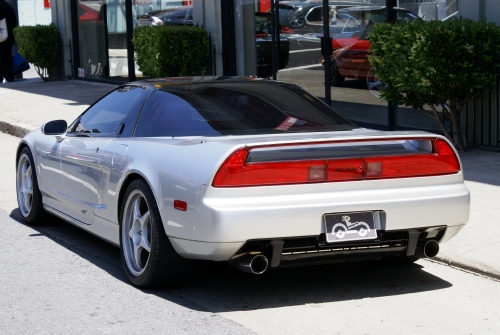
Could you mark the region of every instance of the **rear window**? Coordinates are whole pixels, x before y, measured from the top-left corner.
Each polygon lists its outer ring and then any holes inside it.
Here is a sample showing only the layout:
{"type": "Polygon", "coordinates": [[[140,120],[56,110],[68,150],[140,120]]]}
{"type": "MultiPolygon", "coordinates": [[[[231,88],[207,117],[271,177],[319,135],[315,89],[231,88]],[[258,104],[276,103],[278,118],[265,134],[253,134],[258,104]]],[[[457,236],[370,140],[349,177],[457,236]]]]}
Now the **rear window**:
{"type": "Polygon", "coordinates": [[[317,132],[353,129],[355,126],[326,105],[298,87],[286,84],[272,84],[264,82],[233,82],[228,84],[197,84],[167,88],[155,91],[146,102],[140,115],[135,134],[136,137],[181,136],[211,136],[234,135],[271,134],[305,132],[317,132]]]}

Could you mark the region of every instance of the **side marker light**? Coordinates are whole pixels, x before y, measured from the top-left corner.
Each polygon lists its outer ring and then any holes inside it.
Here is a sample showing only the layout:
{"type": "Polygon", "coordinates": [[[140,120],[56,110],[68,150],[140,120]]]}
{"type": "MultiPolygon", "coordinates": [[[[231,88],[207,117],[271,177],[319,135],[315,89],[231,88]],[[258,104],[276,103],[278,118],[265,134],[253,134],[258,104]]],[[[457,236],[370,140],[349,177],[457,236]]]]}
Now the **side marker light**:
{"type": "Polygon", "coordinates": [[[187,203],[183,201],[179,200],[174,200],[174,208],[178,210],[185,211],[187,210],[187,203]]]}

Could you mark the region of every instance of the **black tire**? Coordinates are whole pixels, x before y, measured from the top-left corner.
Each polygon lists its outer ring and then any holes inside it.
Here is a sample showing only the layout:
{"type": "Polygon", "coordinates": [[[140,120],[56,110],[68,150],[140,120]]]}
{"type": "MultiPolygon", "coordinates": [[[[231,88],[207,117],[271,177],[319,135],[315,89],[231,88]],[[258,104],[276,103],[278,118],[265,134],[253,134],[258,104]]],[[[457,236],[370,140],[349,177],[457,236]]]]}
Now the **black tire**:
{"type": "Polygon", "coordinates": [[[345,81],[345,77],[341,75],[338,69],[337,65],[335,61],[332,61],[330,64],[330,76],[331,86],[334,86],[345,81]]]}
{"type": "Polygon", "coordinates": [[[24,147],[21,151],[17,160],[16,169],[16,192],[19,209],[25,222],[30,225],[36,225],[43,224],[49,216],[43,207],[41,191],[40,193],[36,172],[36,169],[31,151],[28,147],[24,147]]]}
{"type": "Polygon", "coordinates": [[[147,183],[142,179],[135,179],[128,186],[123,199],[120,212],[120,249],[122,261],[126,275],[135,286],[146,288],[179,284],[192,269],[192,261],[183,258],[177,254],[166,235],[154,196],[147,183]]]}

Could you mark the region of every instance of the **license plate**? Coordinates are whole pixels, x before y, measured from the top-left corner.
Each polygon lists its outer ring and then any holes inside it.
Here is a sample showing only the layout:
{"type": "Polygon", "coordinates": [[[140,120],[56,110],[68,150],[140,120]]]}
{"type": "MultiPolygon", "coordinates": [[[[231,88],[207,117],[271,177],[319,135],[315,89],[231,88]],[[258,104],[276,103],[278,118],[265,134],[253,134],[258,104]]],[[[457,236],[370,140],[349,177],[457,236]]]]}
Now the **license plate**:
{"type": "Polygon", "coordinates": [[[377,238],[377,230],[375,225],[373,212],[357,212],[353,213],[343,213],[325,214],[324,217],[326,237],[326,241],[329,243],[373,239],[377,238]]]}

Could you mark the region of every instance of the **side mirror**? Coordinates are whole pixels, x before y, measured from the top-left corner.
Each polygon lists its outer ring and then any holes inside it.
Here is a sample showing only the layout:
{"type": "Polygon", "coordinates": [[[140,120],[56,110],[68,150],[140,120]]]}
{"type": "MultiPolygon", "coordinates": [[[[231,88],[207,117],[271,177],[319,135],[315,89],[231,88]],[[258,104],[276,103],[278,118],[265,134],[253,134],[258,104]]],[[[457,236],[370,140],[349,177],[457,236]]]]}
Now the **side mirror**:
{"type": "Polygon", "coordinates": [[[62,135],[66,133],[67,129],[67,122],[64,120],[53,120],[44,123],[41,128],[42,133],[46,135],[62,135]]]}
{"type": "Polygon", "coordinates": [[[41,128],[42,133],[46,135],[56,135],[56,139],[59,143],[60,142],[66,137],[65,134],[67,131],[67,122],[64,120],[53,120],[44,123],[41,128]]]}

